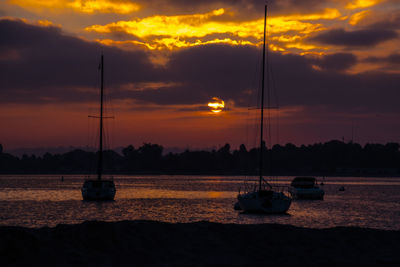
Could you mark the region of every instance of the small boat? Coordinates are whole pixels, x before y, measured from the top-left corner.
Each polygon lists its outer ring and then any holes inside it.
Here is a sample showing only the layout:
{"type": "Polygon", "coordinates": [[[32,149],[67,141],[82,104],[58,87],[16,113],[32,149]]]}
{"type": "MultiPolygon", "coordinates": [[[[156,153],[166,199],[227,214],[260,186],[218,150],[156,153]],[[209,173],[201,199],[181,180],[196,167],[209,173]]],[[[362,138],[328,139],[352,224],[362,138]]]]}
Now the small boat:
{"type": "Polygon", "coordinates": [[[266,37],[266,33],[267,5],[265,5],[264,22],[263,58],[262,73],[261,98],[260,138],[259,173],[259,181],[258,188],[256,187],[252,190],[243,193],[239,193],[237,197],[239,206],[244,212],[259,213],[286,213],[291,205],[291,198],[281,191],[279,191],[280,188],[271,186],[263,177],[263,143],[264,145],[263,134],[264,106],[264,90],[265,84],[264,80],[265,72],[265,57],[266,47],[265,43],[266,37]]]}
{"type": "Polygon", "coordinates": [[[99,130],[100,131],[99,136],[98,166],[97,169],[97,179],[87,179],[85,180],[81,189],[83,200],[103,201],[104,200],[114,200],[116,192],[115,184],[114,183],[114,179],[103,179],[103,133],[104,129],[103,124],[103,119],[105,118],[103,115],[103,94],[104,72],[104,57],[105,56],[101,55],[100,70],[101,68],[100,108],[100,116],[95,118],[99,118],[100,123],[99,130]]]}
{"type": "Polygon", "coordinates": [[[312,177],[295,177],[291,183],[291,187],[290,187],[289,191],[292,197],[296,199],[322,200],[324,196],[325,192],[320,188],[317,186],[317,182],[316,178],[312,177]]]}

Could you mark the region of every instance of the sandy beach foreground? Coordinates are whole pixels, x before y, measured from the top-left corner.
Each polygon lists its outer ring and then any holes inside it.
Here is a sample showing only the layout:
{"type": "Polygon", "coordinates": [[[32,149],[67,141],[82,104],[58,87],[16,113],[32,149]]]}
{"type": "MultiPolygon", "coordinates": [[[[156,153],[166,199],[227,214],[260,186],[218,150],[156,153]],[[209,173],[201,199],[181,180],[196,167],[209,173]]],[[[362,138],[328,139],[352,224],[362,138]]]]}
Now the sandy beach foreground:
{"type": "Polygon", "coordinates": [[[201,222],[182,224],[174,224],[150,221],[97,222],[91,221],[76,225],[59,225],[53,228],[41,228],[37,229],[5,226],[0,226],[0,255],[3,266],[125,266],[212,265],[282,265],[286,266],[303,265],[321,266],[326,265],[387,265],[400,266],[400,232],[348,227],[339,227],[327,229],[310,229],[284,225],[269,224],[257,225],[241,225],[201,222]]]}

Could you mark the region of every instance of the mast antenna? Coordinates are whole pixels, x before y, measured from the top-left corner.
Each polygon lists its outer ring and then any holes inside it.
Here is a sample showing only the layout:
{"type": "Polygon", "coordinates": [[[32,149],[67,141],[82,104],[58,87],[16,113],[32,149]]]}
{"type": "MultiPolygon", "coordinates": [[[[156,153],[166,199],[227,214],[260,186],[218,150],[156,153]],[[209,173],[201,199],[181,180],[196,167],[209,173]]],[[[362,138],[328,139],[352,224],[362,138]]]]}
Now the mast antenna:
{"type": "Polygon", "coordinates": [[[261,111],[260,139],[260,154],[259,159],[260,157],[259,168],[259,190],[263,189],[262,188],[262,183],[263,177],[262,179],[263,159],[263,144],[264,146],[263,137],[263,130],[264,110],[264,97],[265,77],[265,65],[266,47],[265,43],[266,39],[266,29],[267,23],[266,25],[267,19],[267,4],[265,4],[264,21],[264,26],[263,45],[263,49],[262,70],[262,81],[261,102],[261,111]]]}
{"type": "Polygon", "coordinates": [[[101,85],[100,104],[100,124],[99,129],[100,133],[99,144],[99,149],[98,168],[98,180],[102,180],[101,179],[103,168],[102,169],[103,161],[103,102],[104,72],[104,57],[102,52],[101,57],[100,67],[101,71],[101,85]]]}

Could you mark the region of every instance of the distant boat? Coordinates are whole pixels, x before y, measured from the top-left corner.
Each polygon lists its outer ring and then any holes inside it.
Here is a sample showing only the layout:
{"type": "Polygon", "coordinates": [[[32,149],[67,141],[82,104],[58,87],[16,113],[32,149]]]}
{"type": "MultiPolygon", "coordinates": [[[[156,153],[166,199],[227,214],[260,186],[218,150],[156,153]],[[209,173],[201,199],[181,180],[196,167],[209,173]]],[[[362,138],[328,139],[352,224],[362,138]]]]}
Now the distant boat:
{"type": "Polygon", "coordinates": [[[323,198],[325,193],[322,189],[317,186],[317,183],[316,178],[312,177],[295,177],[291,183],[291,187],[290,187],[289,191],[292,197],[292,198],[299,199],[320,200],[324,199],[323,198]]]}
{"type": "MultiPolygon", "coordinates": [[[[277,188],[272,186],[264,180],[262,170],[263,172],[263,130],[264,108],[264,94],[265,58],[266,44],[265,46],[266,35],[267,5],[265,5],[264,28],[263,51],[262,79],[261,100],[260,136],[260,142],[259,183],[258,188],[255,188],[251,191],[237,194],[238,204],[244,212],[267,213],[287,213],[291,203],[291,198],[287,196],[282,192],[275,190],[277,188]]],[[[235,209],[237,209],[237,205],[235,205],[235,209]]]]}
{"type": "Polygon", "coordinates": [[[103,121],[104,118],[103,113],[103,95],[104,73],[104,57],[105,56],[101,55],[101,60],[100,64],[101,74],[100,99],[100,116],[98,117],[100,122],[99,129],[99,145],[98,158],[97,179],[86,179],[81,189],[83,199],[86,200],[100,201],[107,200],[114,200],[115,195],[116,191],[115,185],[113,179],[102,179],[103,169],[103,130],[104,132],[103,121]]]}

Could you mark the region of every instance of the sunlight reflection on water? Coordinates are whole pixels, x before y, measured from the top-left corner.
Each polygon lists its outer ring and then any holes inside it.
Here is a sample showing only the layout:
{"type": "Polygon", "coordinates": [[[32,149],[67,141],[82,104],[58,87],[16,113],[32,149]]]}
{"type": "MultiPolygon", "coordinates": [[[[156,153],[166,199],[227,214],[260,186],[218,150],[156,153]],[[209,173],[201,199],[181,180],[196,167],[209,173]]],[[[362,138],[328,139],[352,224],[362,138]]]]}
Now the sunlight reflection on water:
{"type": "MultiPolygon", "coordinates": [[[[64,182],[61,182],[60,176],[50,175],[40,176],[0,176],[0,225],[17,225],[30,227],[53,226],[62,223],[78,223],[88,220],[101,220],[108,221],[144,219],[171,222],[190,222],[202,220],[225,223],[277,223],[316,228],[323,228],[339,226],[355,226],[386,229],[400,230],[400,178],[356,178],[352,177],[326,178],[324,188],[326,193],[324,201],[293,201],[288,214],[266,216],[243,214],[234,210],[238,188],[242,186],[245,179],[257,179],[254,177],[248,178],[237,176],[126,176],[115,177],[117,192],[115,201],[99,203],[82,201],[80,189],[84,176],[64,176],[64,182]],[[346,190],[342,192],[338,191],[339,186],[344,186],[346,190]]],[[[293,177],[280,177],[272,179],[272,184],[289,185],[293,177]]],[[[247,184],[253,185],[254,181],[247,184]]]]}

